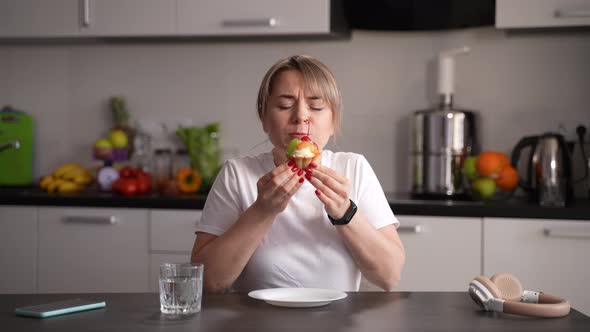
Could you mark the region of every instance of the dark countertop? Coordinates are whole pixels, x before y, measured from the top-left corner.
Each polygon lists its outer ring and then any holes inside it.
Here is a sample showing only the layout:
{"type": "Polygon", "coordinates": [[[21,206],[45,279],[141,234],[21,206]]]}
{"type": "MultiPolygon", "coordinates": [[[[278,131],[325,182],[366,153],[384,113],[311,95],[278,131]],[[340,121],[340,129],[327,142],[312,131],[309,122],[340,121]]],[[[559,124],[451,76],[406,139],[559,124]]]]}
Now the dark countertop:
{"type": "MultiPolygon", "coordinates": [[[[590,201],[586,199],[580,199],[564,208],[541,207],[534,203],[522,198],[516,198],[483,202],[463,200],[437,200],[413,199],[409,194],[399,194],[391,193],[386,196],[395,215],[419,215],[461,217],[488,217],[586,220],[590,221],[590,201]]],[[[190,195],[175,197],[164,197],[154,194],[145,196],[127,197],[89,190],[83,193],[75,194],[49,194],[37,188],[14,188],[0,187],[0,205],[66,206],[79,207],[151,208],[156,209],[203,209],[207,195],[190,195]]]]}
{"type": "Polygon", "coordinates": [[[258,332],[271,331],[295,332],[308,331],[505,331],[587,331],[590,325],[590,317],[572,309],[568,316],[553,319],[524,317],[481,311],[464,292],[349,292],[347,298],[333,302],[325,306],[312,308],[286,308],[272,306],[262,301],[253,299],[242,293],[214,295],[204,294],[201,313],[185,317],[171,317],[160,314],[158,293],[106,294],[53,294],[31,295],[0,295],[0,326],[7,331],[135,331],[139,332],[156,331],[254,331],[258,332]],[[72,298],[90,298],[106,300],[107,308],[42,319],[19,317],[14,314],[14,308],[63,300],[72,298]]]}

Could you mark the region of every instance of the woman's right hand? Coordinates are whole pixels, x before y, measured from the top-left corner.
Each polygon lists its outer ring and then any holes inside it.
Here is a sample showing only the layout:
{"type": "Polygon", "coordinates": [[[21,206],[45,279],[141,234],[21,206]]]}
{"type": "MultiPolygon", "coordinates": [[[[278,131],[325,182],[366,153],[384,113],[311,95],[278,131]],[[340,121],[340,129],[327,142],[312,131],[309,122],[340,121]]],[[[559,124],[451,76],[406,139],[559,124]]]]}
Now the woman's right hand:
{"type": "Polygon", "coordinates": [[[258,206],[263,211],[268,213],[277,214],[283,211],[288,204],[291,198],[304,182],[304,172],[295,167],[293,162],[288,162],[280,165],[260,178],[257,183],[258,196],[254,205],[258,206]]]}

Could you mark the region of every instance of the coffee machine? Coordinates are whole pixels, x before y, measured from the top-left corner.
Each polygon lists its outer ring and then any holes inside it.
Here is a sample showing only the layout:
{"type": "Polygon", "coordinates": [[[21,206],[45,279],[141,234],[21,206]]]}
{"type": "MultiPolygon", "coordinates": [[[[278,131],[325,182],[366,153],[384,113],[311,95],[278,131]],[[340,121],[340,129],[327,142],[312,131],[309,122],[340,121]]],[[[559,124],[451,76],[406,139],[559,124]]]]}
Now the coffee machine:
{"type": "Polygon", "coordinates": [[[454,199],[462,199],[467,197],[462,168],[463,162],[466,157],[479,154],[478,124],[479,120],[478,112],[457,108],[453,103],[454,91],[453,87],[454,61],[453,56],[466,53],[470,50],[464,46],[463,48],[442,52],[439,57],[438,67],[439,71],[438,89],[440,100],[439,104],[430,109],[418,110],[413,113],[411,140],[411,161],[412,185],[411,192],[413,198],[454,199]]]}

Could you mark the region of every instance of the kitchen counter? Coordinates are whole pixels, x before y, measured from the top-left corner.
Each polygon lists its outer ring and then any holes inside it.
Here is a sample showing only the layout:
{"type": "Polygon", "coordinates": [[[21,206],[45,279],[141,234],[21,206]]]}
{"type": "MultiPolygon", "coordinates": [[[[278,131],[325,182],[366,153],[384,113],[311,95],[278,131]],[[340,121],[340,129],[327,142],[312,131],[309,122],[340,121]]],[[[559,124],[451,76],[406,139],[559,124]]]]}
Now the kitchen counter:
{"type": "MultiPolygon", "coordinates": [[[[581,199],[563,208],[541,207],[534,203],[522,198],[485,202],[454,200],[435,200],[413,199],[407,194],[401,194],[389,193],[387,198],[394,213],[400,215],[418,215],[441,216],[472,217],[538,218],[545,219],[590,220],[590,201],[581,199]]],[[[75,194],[49,194],[37,188],[0,188],[0,205],[64,206],[81,207],[110,207],[164,209],[203,209],[207,195],[188,195],[176,197],[164,197],[154,194],[145,196],[127,197],[89,190],[83,193],[75,194]]]]}
{"type": "Polygon", "coordinates": [[[532,318],[486,312],[478,308],[465,292],[349,292],[347,298],[320,307],[310,308],[290,308],[276,307],[249,297],[243,293],[204,295],[201,313],[183,317],[166,316],[159,313],[159,299],[157,293],[65,294],[18,295],[0,295],[0,326],[7,331],[134,331],[140,332],[170,330],[177,331],[286,331],[474,331],[586,331],[590,325],[590,318],[573,309],[568,316],[552,319],[532,318]],[[107,302],[106,308],[43,319],[19,317],[14,314],[14,308],[63,300],[73,297],[102,299],[107,302]]]}

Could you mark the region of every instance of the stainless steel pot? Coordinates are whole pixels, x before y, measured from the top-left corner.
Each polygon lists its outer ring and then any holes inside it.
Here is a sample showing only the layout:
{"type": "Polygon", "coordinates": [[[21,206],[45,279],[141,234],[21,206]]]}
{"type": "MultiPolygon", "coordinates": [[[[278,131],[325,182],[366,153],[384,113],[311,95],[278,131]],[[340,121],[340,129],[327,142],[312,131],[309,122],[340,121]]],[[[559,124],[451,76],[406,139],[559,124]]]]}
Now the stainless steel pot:
{"type": "Polygon", "coordinates": [[[461,170],[465,157],[479,154],[479,142],[477,132],[479,117],[476,112],[472,111],[455,109],[450,107],[435,109],[414,111],[411,147],[412,195],[417,196],[439,198],[455,198],[464,195],[466,188],[461,170]]]}

